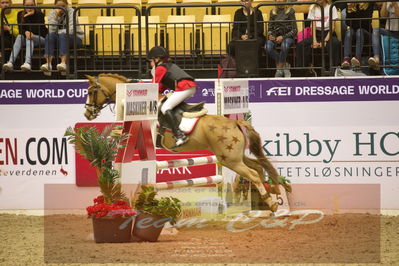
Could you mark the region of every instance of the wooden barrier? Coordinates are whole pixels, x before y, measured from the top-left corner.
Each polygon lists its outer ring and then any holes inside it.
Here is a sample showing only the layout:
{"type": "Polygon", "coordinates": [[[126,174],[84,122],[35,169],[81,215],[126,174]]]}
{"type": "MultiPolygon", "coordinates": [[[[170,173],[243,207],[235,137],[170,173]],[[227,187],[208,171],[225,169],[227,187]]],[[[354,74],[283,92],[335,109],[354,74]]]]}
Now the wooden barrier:
{"type": "Polygon", "coordinates": [[[172,168],[188,166],[201,165],[217,163],[217,161],[216,156],[204,156],[206,157],[201,157],[184,159],[172,160],[158,161],[156,162],[157,170],[160,169],[172,168]]]}
{"type": "Polygon", "coordinates": [[[176,181],[162,182],[154,184],[154,187],[158,190],[173,189],[177,188],[190,187],[207,185],[212,184],[217,184],[222,182],[224,178],[220,175],[216,175],[216,176],[203,177],[176,181]]]}

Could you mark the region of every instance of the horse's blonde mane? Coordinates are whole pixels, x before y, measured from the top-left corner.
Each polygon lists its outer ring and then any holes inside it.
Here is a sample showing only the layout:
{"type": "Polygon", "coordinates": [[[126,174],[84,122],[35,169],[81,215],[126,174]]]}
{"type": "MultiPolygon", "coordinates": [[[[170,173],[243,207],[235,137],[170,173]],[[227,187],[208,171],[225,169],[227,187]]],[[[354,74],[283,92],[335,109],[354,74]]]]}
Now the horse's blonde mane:
{"type": "Polygon", "coordinates": [[[125,77],[121,75],[112,73],[102,73],[101,75],[100,73],[98,77],[106,77],[115,78],[123,81],[124,82],[128,82],[128,79],[125,77]]]}

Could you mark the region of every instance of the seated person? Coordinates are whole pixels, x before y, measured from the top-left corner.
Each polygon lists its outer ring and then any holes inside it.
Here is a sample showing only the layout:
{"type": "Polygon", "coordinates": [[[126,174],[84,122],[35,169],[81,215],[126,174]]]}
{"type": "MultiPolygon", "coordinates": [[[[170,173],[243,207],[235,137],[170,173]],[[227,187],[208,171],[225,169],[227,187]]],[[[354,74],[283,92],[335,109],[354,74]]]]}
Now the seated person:
{"type": "Polygon", "coordinates": [[[347,3],[346,22],[347,28],[345,36],[344,45],[344,56],[343,61],[341,65],[342,68],[356,67],[360,67],[361,61],[361,57],[365,41],[365,37],[370,38],[372,30],[372,16],[374,8],[374,3],[347,3]],[[351,58],[352,50],[352,41],[354,37],[356,41],[355,57],[351,58]]]}
{"type": "MultiPolygon", "coordinates": [[[[31,71],[31,61],[33,50],[35,46],[44,46],[45,42],[45,37],[48,31],[44,24],[44,14],[38,9],[32,9],[26,8],[26,9],[18,13],[19,34],[16,39],[14,43],[13,49],[8,62],[3,65],[3,69],[7,71],[12,71],[14,68],[14,64],[15,60],[18,56],[20,51],[23,46],[26,46],[25,61],[21,66],[21,70],[26,71],[31,71]]],[[[36,6],[35,0],[24,0],[23,5],[26,6],[36,6]]]]}
{"type": "Polygon", "coordinates": [[[245,4],[248,8],[249,6],[250,14],[247,14],[247,8],[241,8],[236,11],[234,17],[234,22],[232,33],[232,41],[228,44],[227,53],[234,57],[235,55],[235,49],[234,40],[242,40],[255,39],[258,41],[259,53],[265,42],[264,30],[263,17],[262,12],[258,9],[255,14],[252,4],[253,4],[253,0],[242,0],[240,1],[245,4]],[[255,17],[258,24],[257,27],[258,34],[255,37],[254,26],[255,17]],[[248,16],[250,16],[250,28],[247,33],[247,26],[248,16]]]}
{"type": "Polygon", "coordinates": [[[61,73],[65,73],[67,67],[66,63],[68,50],[67,52],[68,38],[69,40],[69,47],[73,47],[74,43],[74,35],[76,34],[77,47],[81,47],[83,42],[84,33],[78,24],[76,28],[76,32],[74,32],[73,21],[73,8],[68,6],[67,0],[55,0],[55,6],[61,7],[65,8],[68,13],[68,22],[67,17],[63,9],[55,9],[50,12],[48,16],[49,32],[46,37],[45,46],[45,52],[44,56],[47,62],[40,67],[44,74],[50,76],[52,69],[52,62],[55,56],[55,50],[59,44],[59,55],[61,62],[57,64],[57,68],[61,73]],[[66,30],[67,26],[69,31],[69,36],[66,36],[66,30]]]}
{"type": "MultiPolygon", "coordinates": [[[[291,77],[290,66],[286,61],[287,54],[290,47],[293,46],[295,37],[297,33],[297,28],[296,24],[295,11],[289,6],[284,6],[280,5],[275,7],[274,9],[270,11],[270,19],[268,25],[268,39],[265,48],[268,56],[272,57],[276,64],[276,72],[275,77],[291,77]],[[276,46],[281,46],[280,52],[275,51],[276,46]]],[[[285,2],[285,0],[276,0],[276,2],[285,2]]]]}
{"type": "MultiPolygon", "coordinates": [[[[308,19],[311,20],[312,36],[303,40],[303,41],[297,44],[296,49],[296,65],[300,67],[308,67],[310,63],[311,55],[311,49],[315,49],[324,47],[324,52],[328,54],[332,53],[333,57],[333,66],[339,65],[340,59],[340,44],[339,40],[335,37],[335,21],[331,24],[333,35],[330,34],[329,15],[330,4],[329,0],[316,0],[323,6],[324,12],[324,18],[321,17],[321,8],[317,5],[311,5],[309,9],[308,19]],[[324,32],[322,32],[322,24],[324,21],[324,32]],[[332,49],[329,48],[332,46],[332,49]]],[[[332,20],[338,19],[337,9],[334,6],[332,9],[332,20]]]]}

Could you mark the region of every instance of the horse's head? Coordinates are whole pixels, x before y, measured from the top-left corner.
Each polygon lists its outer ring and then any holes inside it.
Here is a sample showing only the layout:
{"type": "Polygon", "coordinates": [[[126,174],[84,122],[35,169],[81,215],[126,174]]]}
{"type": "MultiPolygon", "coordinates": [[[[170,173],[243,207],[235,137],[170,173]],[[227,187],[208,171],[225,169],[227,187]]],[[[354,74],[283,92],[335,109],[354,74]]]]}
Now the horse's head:
{"type": "Polygon", "coordinates": [[[115,101],[116,83],[125,82],[128,80],[120,75],[112,74],[101,74],[96,77],[85,75],[89,81],[88,94],[85,106],[86,110],[84,114],[88,120],[92,120],[96,118],[100,114],[101,110],[107,106],[111,103],[115,101]]]}

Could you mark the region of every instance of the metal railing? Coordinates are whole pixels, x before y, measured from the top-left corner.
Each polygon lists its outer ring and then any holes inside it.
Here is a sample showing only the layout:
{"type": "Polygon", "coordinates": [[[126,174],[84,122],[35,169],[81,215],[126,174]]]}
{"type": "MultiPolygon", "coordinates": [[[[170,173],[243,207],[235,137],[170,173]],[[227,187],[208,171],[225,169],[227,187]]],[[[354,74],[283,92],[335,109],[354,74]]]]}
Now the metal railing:
{"type": "MultiPolygon", "coordinates": [[[[358,1],[356,0],[340,0],[332,3],[329,11],[329,19],[330,19],[329,23],[331,23],[332,17],[332,9],[336,6],[345,3],[345,4],[352,3],[373,3],[375,4],[383,2],[387,2],[389,1],[367,0],[358,1]]],[[[341,18],[341,23],[346,22],[344,21],[349,21],[350,24],[355,21],[365,21],[369,20],[371,21],[378,20],[378,28],[382,27],[379,25],[381,20],[386,20],[387,23],[390,23],[391,18],[385,17],[381,17],[379,14],[378,18],[362,18],[350,19],[346,18],[345,20],[341,18]]],[[[367,57],[373,57],[372,44],[373,28],[371,28],[371,32],[369,32],[369,41],[368,45],[364,45],[368,50],[367,57]]],[[[399,62],[396,62],[396,65],[385,65],[383,61],[383,56],[384,55],[380,54],[380,68],[394,68],[399,69],[399,62]]],[[[330,53],[330,69],[334,70],[336,67],[331,64],[333,55],[330,53]]],[[[389,41],[388,50],[388,57],[391,57],[391,49],[389,41]]],[[[363,65],[361,64],[360,68],[362,69],[370,67],[367,65],[363,65]]],[[[345,34],[344,32],[342,42],[344,42],[345,34]]],[[[350,25],[347,25],[347,29],[350,28],[350,25]]],[[[398,2],[397,0],[390,2],[398,2]]],[[[345,56],[342,54],[342,58],[345,56]]],[[[352,40],[349,41],[352,43],[352,40]]],[[[380,36],[377,37],[380,38],[380,36]]],[[[391,38],[391,36],[388,37],[391,38]]]]}
{"type": "MultiPolygon", "coordinates": [[[[7,59],[6,56],[9,57],[8,52],[5,48],[5,33],[4,29],[5,23],[5,14],[7,10],[11,11],[17,9],[23,10],[26,8],[38,10],[43,9],[58,9],[63,10],[66,15],[66,19],[68,22],[69,17],[68,13],[64,7],[59,7],[55,6],[51,7],[47,6],[26,6],[28,7],[22,6],[10,6],[2,9],[0,14],[1,20],[1,49],[1,66],[3,66],[7,59]]],[[[69,27],[65,27],[66,31],[67,48],[69,51],[69,27]]],[[[12,37],[11,49],[10,56],[13,52],[13,48],[16,39],[14,35],[12,37]]],[[[47,27],[52,26],[57,26],[57,30],[61,25],[55,24],[46,24],[47,27]]],[[[5,79],[5,72],[3,69],[1,72],[1,79],[5,79]]],[[[8,24],[11,28],[15,27],[19,27],[21,25],[15,24],[8,24]]],[[[42,47],[39,42],[39,47],[35,47],[36,49],[43,50],[44,47],[42,47]]],[[[23,24],[31,27],[39,25],[37,24],[23,24]]],[[[69,76],[69,69],[67,66],[66,72],[66,76],[69,76]]],[[[69,54],[67,54],[67,65],[69,65],[69,54]]],[[[32,72],[42,72],[39,70],[31,69],[32,72]]],[[[41,57],[39,60],[39,66],[43,62],[41,57]]],[[[53,57],[58,58],[58,54],[53,57]]],[[[21,49],[20,54],[24,51],[21,49]]],[[[50,72],[55,72],[54,70],[50,72]]],[[[19,57],[22,59],[22,56],[19,57]]],[[[23,46],[22,44],[21,42],[21,46],[23,46]]],[[[58,51],[58,49],[55,50],[58,51]]],[[[17,71],[19,70],[14,70],[17,71]]]]}
{"type": "MultiPolygon", "coordinates": [[[[142,54],[141,45],[138,46],[138,54],[134,55],[132,51],[132,46],[130,42],[130,31],[132,25],[137,25],[138,29],[138,43],[142,43],[141,28],[141,11],[137,6],[115,5],[109,6],[82,6],[76,7],[73,14],[74,18],[74,27],[83,26],[86,32],[88,27],[90,38],[90,49],[82,51],[85,52],[79,65],[78,60],[74,60],[74,77],[78,78],[80,73],[95,73],[107,71],[128,73],[137,72],[138,78],[141,78],[142,70],[142,54]],[[92,9],[128,9],[138,17],[137,23],[127,22],[113,22],[97,24],[95,23],[82,24],[77,22],[77,14],[82,10],[89,10],[92,9]],[[115,32],[118,38],[115,42],[115,32]],[[104,33],[109,29],[109,34],[104,33]],[[107,49],[108,45],[112,46],[107,49]]],[[[79,49],[77,49],[76,34],[74,40],[74,58],[79,59],[79,49]]]]}
{"type": "MultiPolygon", "coordinates": [[[[144,12],[145,25],[142,25],[141,10],[134,6],[84,6],[76,7],[74,11],[74,33],[77,27],[83,27],[87,42],[85,47],[78,47],[76,34],[74,38],[73,47],[69,47],[70,53],[67,57],[68,66],[67,73],[67,78],[81,78],[83,73],[119,72],[130,76],[135,73],[140,79],[149,69],[144,56],[148,52],[152,45],[163,45],[170,49],[171,57],[184,69],[188,71],[203,71],[216,76],[217,65],[226,53],[226,46],[231,40],[232,27],[236,23],[246,23],[249,30],[251,21],[241,22],[234,22],[231,13],[231,21],[207,22],[200,21],[184,22],[151,22],[149,18],[153,10],[169,8],[176,10],[176,15],[181,14],[181,10],[188,8],[208,8],[213,15],[218,7],[246,7],[240,3],[236,4],[199,4],[155,5],[147,6],[144,12]],[[82,23],[77,21],[79,12],[85,9],[128,9],[138,17],[136,22],[127,21],[122,22],[97,24],[93,23],[82,23]],[[112,48],[106,50],[107,45],[112,48]],[[106,35],[111,37],[106,40],[106,35]]],[[[320,57],[312,51],[312,62],[317,58],[320,62],[320,66],[312,66],[319,69],[322,75],[331,75],[336,67],[332,64],[333,54],[329,53],[329,65],[326,65],[324,56],[320,57]],[[329,66],[329,71],[325,70],[329,66]]],[[[4,12],[9,9],[24,9],[24,6],[12,6],[2,9],[1,14],[1,31],[2,53],[1,64],[5,64],[4,29],[4,12]]],[[[262,3],[254,7],[255,11],[264,7],[287,5],[293,6],[302,5],[321,5],[316,2],[308,2],[276,3],[262,3]]],[[[354,0],[339,1],[332,4],[329,11],[330,18],[329,25],[333,24],[332,15],[332,8],[338,4],[358,2],[354,0]]],[[[268,63],[262,68],[266,71],[276,69],[269,66],[269,57],[265,52],[262,58],[268,63]]],[[[64,9],[56,6],[37,6],[30,9],[64,9]]],[[[321,47],[321,55],[325,55],[327,51],[332,51],[332,42],[329,47],[321,47]]],[[[295,57],[294,58],[293,71],[307,68],[295,66],[295,57]]],[[[254,21],[255,36],[257,36],[258,21],[254,21]]],[[[324,40],[324,23],[321,23],[322,36],[324,40]]],[[[0,77],[4,79],[6,74],[3,70],[0,77]]],[[[362,2],[379,2],[376,0],[365,0],[362,2]]],[[[324,9],[321,7],[321,16],[324,17],[324,9]]],[[[382,67],[392,68],[397,66],[387,65],[382,67]]],[[[270,21],[262,22],[267,26],[270,21]]],[[[33,68],[32,72],[40,72],[33,68]]],[[[301,23],[308,22],[305,18],[301,23]]],[[[329,28],[331,35],[332,27],[329,28]]],[[[43,47],[39,47],[41,52],[43,47]]],[[[10,25],[15,27],[19,25],[10,25]]]]}
{"type": "MultiPolygon", "coordinates": [[[[263,7],[278,6],[289,6],[314,5],[319,6],[321,13],[321,17],[324,17],[324,9],[319,2],[312,2],[285,2],[263,3],[259,4],[253,9],[256,11],[263,7]]],[[[312,58],[312,66],[296,66],[296,58],[293,56],[293,63],[289,69],[320,69],[322,76],[325,72],[325,54],[326,50],[324,46],[321,46],[321,65],[320,67],[314,64],[315,54],[313,50],[311,50],[312,58]]],[[[265,52],[266,58],[266,69],[277,69],[277,67],[273,68],[268,66],[270,66],[269,60],[270,60],[269,56],[265,52]]],[[[324,26],[323,19],[320,19],[321,27],[322,39],[324,39],[324,26]]],[[[258,22],[257,24],[255,20],[254,26],[255,28],[256,33],[258,29],[258,22]]],[[[270,20],[265,22],[267,28],[270,23],[270,20]]],[[[302,22],[304,25],[307,20],[303,20],[302,22]]],[[[291,22],[288,20],[284,20],[284,22],[291,22]]],[[[276,20],[272,22],[280,22],[276,20]]],[[[298,19],[293,22],[298,22],[298,19]]],[[[295,49],[296,43],[293,46],[295,49]]],[[[300,55],[296,54],[297,57],[300,55]]],[[[267,39],[267,34],[265,38],[267,39]]],[[[295,42],[297,41],[294,39],[295,42]]]]}

